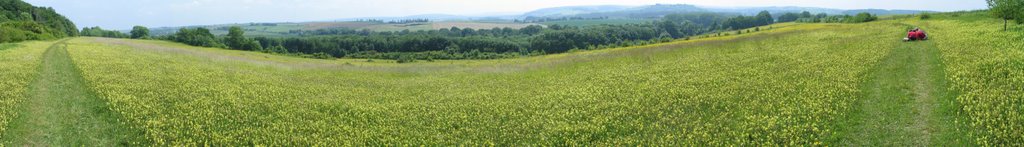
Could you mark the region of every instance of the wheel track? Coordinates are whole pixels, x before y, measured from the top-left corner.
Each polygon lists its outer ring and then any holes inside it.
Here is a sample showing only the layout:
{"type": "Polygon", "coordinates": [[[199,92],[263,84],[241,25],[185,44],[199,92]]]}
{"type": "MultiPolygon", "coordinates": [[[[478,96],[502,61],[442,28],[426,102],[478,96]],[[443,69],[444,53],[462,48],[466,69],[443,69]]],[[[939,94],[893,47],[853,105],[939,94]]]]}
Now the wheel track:
{"type": "Polygon", "coordinates": [[[3,145],[12,146],[123,146],[141,143],[143,134],[138,131],[133,131],[118,121],[119,115],[113,112],[106,106],[106,102],[98,97],[90,90],[69,56],[65,39],[57,42],[50,46],[44,54],[42,62],[38,68],[39,74],[33,82],[29,84],[29,97],[21,104],[18,116],[9,124],[9,128],[0,140],[3,145]]]}

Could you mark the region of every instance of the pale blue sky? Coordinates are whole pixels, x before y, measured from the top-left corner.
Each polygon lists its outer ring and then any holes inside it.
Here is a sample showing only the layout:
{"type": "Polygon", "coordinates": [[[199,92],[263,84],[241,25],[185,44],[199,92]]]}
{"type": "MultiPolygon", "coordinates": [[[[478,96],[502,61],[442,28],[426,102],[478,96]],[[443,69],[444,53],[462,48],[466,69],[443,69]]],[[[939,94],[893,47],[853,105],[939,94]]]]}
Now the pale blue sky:
{"type": "Polygon", "coordinates": [[[153,27],[213,24],[259,22],[294,22],[331,20],[345,18],[416,15],[421,14],[445,14],[472,15],[531,11],[539,8],[582,5],[627,5],[668,4],[690,4],[708,6],[802,6],[850,9],[878,8],[883,9],[905,9],[947,11],[985,9],[986,7],[984,0],[24,0],[34,5],[53,7],[59,12],[67,16],[80,27],[93,26],[116,29],[127,29],[134,25],[141,25],[153,27]]]}

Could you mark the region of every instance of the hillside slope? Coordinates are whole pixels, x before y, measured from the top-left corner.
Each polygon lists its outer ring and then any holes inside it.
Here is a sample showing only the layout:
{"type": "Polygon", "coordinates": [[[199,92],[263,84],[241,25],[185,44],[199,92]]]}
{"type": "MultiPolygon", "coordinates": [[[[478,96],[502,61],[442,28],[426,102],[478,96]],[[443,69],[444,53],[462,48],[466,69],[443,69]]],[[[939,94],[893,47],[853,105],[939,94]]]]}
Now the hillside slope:
{"type": "Polygon", "coordinates": [[[600,144],[616,145],[633,144],[811,144],[827,141],[837,120],[843,118],[852,107],[861,75],[882,57],[897,43],[883,37],[893,25],[876,23],[869,27],[854,25],[808,24],[745,35],[643,47],[509,60],[483,61],[456,61],[395,65],[391,64],[328,62],[210,49],[203,49],[163,43],[91,38],[81,38],[70,41],[69,53],[92,87],[134,126],[144,128],[155,144],[296,144],[352,145],[357,144],[499,144],[503,145],[526,144],[565,145],[600,144]]]}
{"type": "MultiPolygon", "coordinates": [[[[996,20],[973,14],[939,15],[930,20],[905,18],[858,24],[778,24],[758,32],[644,46],[499,60],[463,60],[394,64],[384,60],[317,60],[239,51],[193,47],[169,42],[96,38],[77,38],[67,41],[67,56],[89,89],[118,116],[119,123],[142,131],[146,140],[133,143],[160,145],[321,145],[325,146],[358,145],[548,145],[552,146],[593,145],[603,146],[648,145],[682,146],[686,145],[737,146],[770,145],[855,145],[878,146],[923,145],[1017,145],[1021,144],[1022,103],[1019,87],[1024,87],[1024,53],[1019,32],[998,32],[996,20]],[[927,29],[934,36],[929,42],[900,42],[905,29],[916,26],[927,29]],[[974,34],[978,37],[961,37],[960,34],[974,34]]],[[[26,51],[20,47],[1,51],[26,51]]]]}

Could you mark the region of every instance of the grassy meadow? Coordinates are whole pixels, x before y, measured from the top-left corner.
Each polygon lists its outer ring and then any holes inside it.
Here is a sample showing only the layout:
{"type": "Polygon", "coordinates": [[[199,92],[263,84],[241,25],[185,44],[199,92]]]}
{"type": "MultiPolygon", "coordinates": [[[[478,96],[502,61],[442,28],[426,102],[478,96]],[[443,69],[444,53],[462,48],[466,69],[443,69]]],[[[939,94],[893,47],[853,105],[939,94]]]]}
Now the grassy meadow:
{"type": "MultiPolygon", "coordinates": [[[[783,23],[755,32],[632,47],[497,60],[445,60],[399,64],[386,60],[347,59],[323,60],[191,46],[161,41],[78,37],[60,43],[67,55],[46,58],[68,58],[83,87],[105,104],[99,112],[108,113],[130,131],[140,132],[143,139],[124,141],[122,144],[169,146],[232,145],[329,146],[402,146],[425,145],[511,146],[532,145],[555,146],[619,146],[652,145],[675,146],[760,146],[764,145],[863,146],[959,145],[1018,146],[1024,141],[1023,129],[1024,43],[1019,26],[1002,33],[999,20],[987,18],[978,13],[934,15],[932,19],[902,18],[855,24],[783,23]],[[928,42],[900,42],[907,28],[916,26],[928,30],[933,36],[928,42]]],[[[30,42],[0,46],[0,88],[13,90],[0,91],[0,135],[13,118],[25,100],[43,54],[54,42],[30,42]]],[[[12,146],[23,144],[0,142],[12,146]]]]}
{"type": "Polygon", "coordinates": [[[1024,146],[1024,134],[1020,133],[1024,127],[1024,70],[1024,33],[1021,33],[1024,28],[1019,25],[1011,27],[1009,32],[1002,32],[1002,20],[988,19],[984,13],[952,14],[938,15],[939,19],[917,22],[933,31],[934,37],[942,40],[935,42],[937,48],[942,51],[943,64],[947,66],[945,71],[952,86],[950,88],[959,94],[954,103],[960,107],[960,114],[969,117],[956,122],[970,127],[967,135],[971,137],[973,142],[988,146],[1024,146]]]}
{"type": "MultiPolygon", "coordinates": [[[[36,71],[37,67],[41,61],[42,53],[50,46],[51,42],[24,42],[16,44],[0,44],[0,64],[0,81],[0,89],[4,89],[0,93],[0,133],[6,132],[9,120],[10,121],[16,116],[18,107],[20,102],[24,101],[27,96],[28,87],[27,85],[35,79],[36,71]]],[[[1,139],[5,136],[0,136],[1,139]]]]}
{"type": "MultiPolygon", "coordinates": [[[[269,60],[214,52],[194,51],[192,47],[177,45],[162,49],[135,41],[80,38],[68,42],[71,56],[93,88],[130,122],[146,130],[147,136],[157,144],[291,144],[358,145],[363,143],[401,145],[426,144],[522,144],[573,145],[596,144],[620,145],[629,144],[761,144],[765,143],[808,144],[821,143],[833,134],[834,121],[843,117],[856,96],[859,75],[886,53],[889,46],[897,44],[877,36],[889,30],[843,25],[811,24],[746,35],[661,45],[564,55],[540,60],[530,58],[490,61],[486,64],[454,63],[443,65],[436,63],[407,64],[398,66],[364,66],[339,63],[320,63],[304,64],[300,59],[282,58],[269,60]],[[861,32],[836,37],[837,32],[861,32]],[[860,41],[844,41],[843,38],[865,38],[860,41]],[[809,41],[828,42],[815,44],[801,43],[809,41]],[[342,66],[344,70],[337,70],[331,66],[342,66]],[[105,42],[126,42],[114,45],[105,42]]],[[[885,27],[890,24],[873,24],[885,27]]]]}

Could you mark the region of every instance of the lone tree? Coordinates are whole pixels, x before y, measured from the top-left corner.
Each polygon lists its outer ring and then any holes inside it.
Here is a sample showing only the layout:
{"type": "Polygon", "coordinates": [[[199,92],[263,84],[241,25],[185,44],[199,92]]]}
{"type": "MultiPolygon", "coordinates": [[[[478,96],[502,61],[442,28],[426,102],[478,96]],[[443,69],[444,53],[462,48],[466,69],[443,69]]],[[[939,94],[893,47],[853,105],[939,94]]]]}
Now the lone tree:
{"type": "Polygon", "coordinates": [[[229,47],[233,49],[243,49],[243,45],[246,39],[244,36],[244,32],[240,27],[236,26],[233,26],[229,28],[229,32],[225,41],[225,44],[229,47]]]}
{"type": "Polygon", "coordinates": [[[244,36],[244,31],[241,27],[235,26],[229,27],[229,32],[227,36],[224,41],[227,46],[232,49],[243,50],[262,50],[262,46],[256,40],[249,39],[244,36]]]}
{"type": "Polygon", "coordinates": [[[131,32],[131,38],[136,39],[146,39],[150,37],[150,31],[147,27],[141,26],[134,26],[131,32]]]}
{"type": "Polygon", "coordinates": [[[990,13],[996,17],[1000,18],[1004,20],[1004,31],[1008,30],[1007,27],[1008,20],[1016,20],[1017,24],[1024,23],[1024,21],[1020,20],[1024,15],[1024,0],[986,0],[990,8],[990,13]]]}
{"type": "Polygon", "coordinates": [[[757,14],[756,16],[756,20],[759,26],[760,25],[769,25],[775,22],[775,20],[773,16],[771,15],[769,11],[762,11],[757,14]]]}

